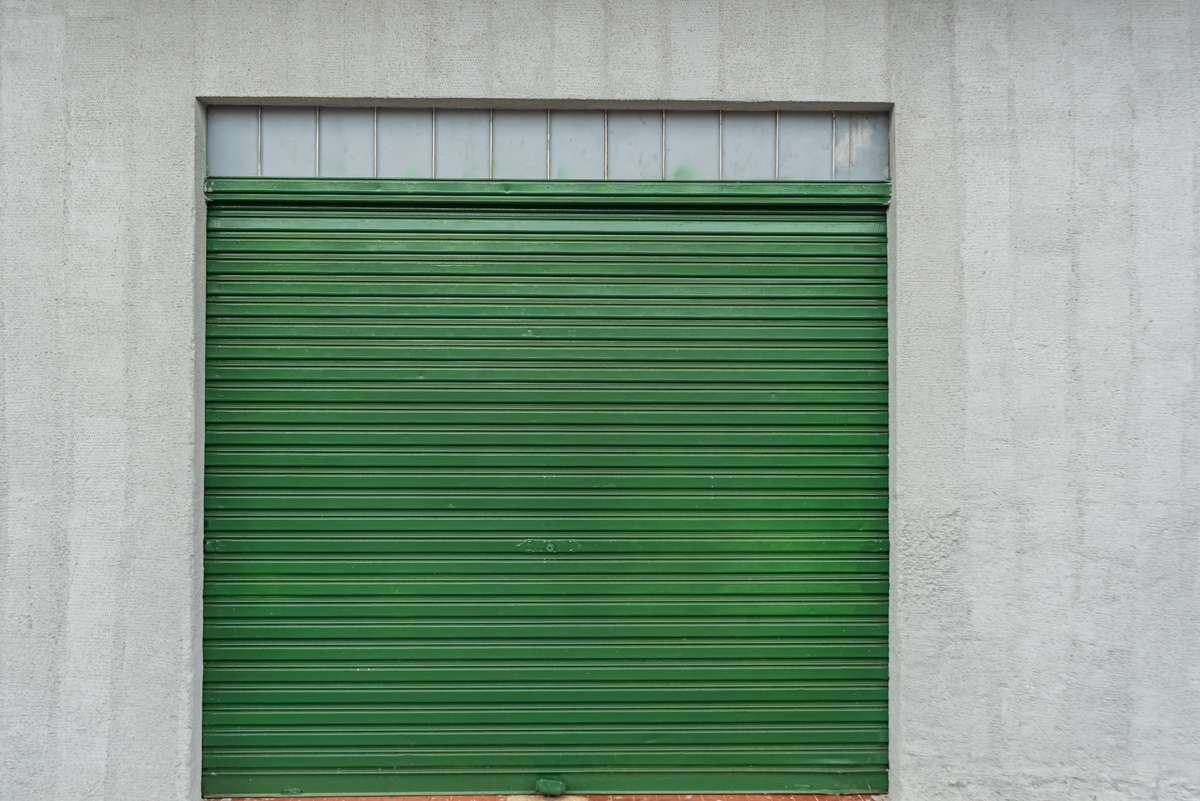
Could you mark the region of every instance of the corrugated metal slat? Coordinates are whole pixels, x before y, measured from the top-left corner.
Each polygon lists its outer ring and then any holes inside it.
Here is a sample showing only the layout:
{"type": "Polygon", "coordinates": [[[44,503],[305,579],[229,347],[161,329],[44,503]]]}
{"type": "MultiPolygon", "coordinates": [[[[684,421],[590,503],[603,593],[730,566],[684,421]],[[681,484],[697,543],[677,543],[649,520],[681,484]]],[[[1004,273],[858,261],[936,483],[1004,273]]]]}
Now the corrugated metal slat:
{"type": "Polygon", "coordinates": [[[562,778],[571,792],[883,791],[887,773],[887,421],[886,184],[505,182],[231,178],[209,180],[206,392],[204,790],[205,795],[531,792],[538,777],[562,778]]]}

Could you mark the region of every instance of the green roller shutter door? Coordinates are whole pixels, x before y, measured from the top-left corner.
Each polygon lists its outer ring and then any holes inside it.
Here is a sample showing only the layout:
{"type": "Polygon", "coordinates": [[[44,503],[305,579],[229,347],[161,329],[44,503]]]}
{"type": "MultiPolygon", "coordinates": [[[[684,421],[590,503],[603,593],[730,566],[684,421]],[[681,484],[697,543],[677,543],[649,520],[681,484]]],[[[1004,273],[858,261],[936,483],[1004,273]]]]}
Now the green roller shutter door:
{"type": "Polygon", "coordinates": [[[560,780],[573,792],[881,791],[886,787],[887,613],[886,184],[526,183],[215,179],[209,181],[207,306],[204,789],[206,795],[529,792],[539,779],[560,780]]]}

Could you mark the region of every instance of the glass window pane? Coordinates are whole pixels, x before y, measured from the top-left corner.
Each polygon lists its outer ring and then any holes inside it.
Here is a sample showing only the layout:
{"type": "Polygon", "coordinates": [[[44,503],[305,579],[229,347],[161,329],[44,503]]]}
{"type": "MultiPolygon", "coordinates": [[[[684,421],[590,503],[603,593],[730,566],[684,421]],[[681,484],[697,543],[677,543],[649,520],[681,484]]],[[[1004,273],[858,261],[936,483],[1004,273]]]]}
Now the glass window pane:
{"type": "Polygon", "coordinates": [[[541,111],[496,110],[493,116],[493,146],[494,154],[493,177],[499,179],[543,179],[547,178],[546,135],[546,113],[541,111]]]}
{"type": "Polygon", "coordinates": [[[658,180],[662,178],[662,113],[658,111],[615,111],[608,114],[608,178],[615,180],[658,180]]]}
{"type": "Polygon", "coordinates": [[[837,134],[835,145],[837,153],[835,178],[842,180],[884,180],[888,179],[889,146],[888,115],[884,112],[864,112],[860,113],[839,113],[836,118],[837,134]]]}
{"type": "Polygon", "coordinates": [[[723,178],[727,180],[770,180],[774,178],[775,164],[775,114],[771,112],[726,112],[724,116],[722,142],[723,178]]]}
{"type": "Polygon", "coordinates": [[[490,129],[490,112],[486,110],[438,109],[436,113],[436,158],[435,177],[443,179],[485,179],[489,177],[490,159],[489,133],[490,129]]]}
{"type": "Polygon", "coordinates": [[[666,112],[666,168],[667,178],[673,180],[715,180],[719,178],[719,116],[717,112],[666,112]]]}
{"type": "Polygon", "coordinates": [[[257,174],[258,144],[258,107],[247,106],[237,107],[216,107],[207,108],[207,174],[215,176],[253,176],[257,174]]]}
{"type": "Polygon", "coordinates": [[[320,135],[319,148],[319,175],[334,177],[371,177],[374,173],[374,115],[372,109],[351,109],[323,108],[319,116],[320,135]]]}
{"type": "Polygon", "coordinates": [[[385,177],[415,179],[426,179],[432,177],[433,113],[428,109],[380,109],[378,113],[378,177],[385,177]]]}
{"type": "Polygon", "coordinates": [[[779,123],[779,164],[778,177],[782,180],[831,180],[833,167],[832,145],[833,137],[833,122],[831,112],[781,112],[779,123]]]}
{"type": "Polygon", "coordinates": [[[314,108],[265,107],[262,111],[262,172],[263,176],[298,177],[314,176],[316,169],[316,113],[314,108]]]}
{"type": "Polygon", "coordinates": [[[550,137],[550,153],[551,177],[558,179],[601,179],[603,175],[603,113],[588,111],[552,111],[550,117],[551,132],[550,137]]]}

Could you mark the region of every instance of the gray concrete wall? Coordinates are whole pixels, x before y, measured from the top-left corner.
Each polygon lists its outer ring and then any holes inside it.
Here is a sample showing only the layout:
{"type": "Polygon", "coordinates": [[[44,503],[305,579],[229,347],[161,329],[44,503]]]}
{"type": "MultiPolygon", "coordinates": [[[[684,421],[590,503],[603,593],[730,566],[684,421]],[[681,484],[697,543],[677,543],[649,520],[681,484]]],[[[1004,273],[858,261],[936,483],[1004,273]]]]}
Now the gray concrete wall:
{"type": "Polygon", "coordinates": [[[1200,799],[1200,240],[1200,3],[1188,0],[836,0],[745,2],[173,2],[0,0],[0,799],[7,801],[182,801],[198,795],[198,305],[197,98],[434,98],[894,102],[893,317],[893,796],[899,800],[1200,799]]]}

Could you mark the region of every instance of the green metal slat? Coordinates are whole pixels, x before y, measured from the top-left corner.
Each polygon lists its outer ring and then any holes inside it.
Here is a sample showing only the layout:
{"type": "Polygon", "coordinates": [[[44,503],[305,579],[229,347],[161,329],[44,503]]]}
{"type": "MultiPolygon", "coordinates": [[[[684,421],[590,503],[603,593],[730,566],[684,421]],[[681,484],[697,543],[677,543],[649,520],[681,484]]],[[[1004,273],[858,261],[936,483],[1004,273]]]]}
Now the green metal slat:
{"type": "Polygon", "coordinates": [[[542,643],[534,656],[526,643],[421,642],[417,643],[277,642],[216,642],[209,645],[207,653],[210,664],[219,665],[317,662],[322,664],[336,662],[369,667],[380,662],[430,663],[452,661],[456,663],[485,659],[494,662],[532,664],[586,660],[625,660],[633,662],[668,660],[683,664],[693,661],[711,661],[745,657],[747,647],[752,647],[756,660],[887,661],[887,645],[883,640],[810,640],[790,641],[777,638],[752,642],[738,638],[723,640],[694,640],[653,643],[624,639],[611,639],[601,643],[542,643]]]}
{"type": "Polygon", "coordinates": [[[370,532],[396,534],[408,531],[425,532],[463,532],[476,535],[500,532],[546,532],[579,534],[630,532],[652,532],[657,535],[706,533],[713,536],[760,535],[792,536],[827,534],[834,532],[887,532],[888,524],[886,513],[879,511],[830,512],[771,512],[755,515],[742,513],[694,515],[651,511],[638,513],[622,511],[593,515],[527,513],[469,515],[454,513],[416,514],[402,513],[308,514],[294,511],[281,513],[236,513],[211,511],[206,522],[206,531],[214,533],[234,531],[317,532],[370,532]]]}
{"type": "Polygon", "coordinates": [[[887,447],[888,433],[880,427],[799,427],[767,429],[747,426],[740,430],[715,431],[703,427],[640,430],[615,428],[596,428],[556,429],[541,427],[503,429],[471,426],[426,430],[400,428],[352,426],[264,428],[232,427],[211,422],[207,428],[206,437],[209,444],[245,446],[270,445],[295,446],[364,446],[472,448],[483,446],[515,447],[585,446],[660,447],[780,447],[887,447]]]}
{"type": "MultiPolygon", "coordinates": [[[[262,766],[289,768],[374,768],[384,759],[394,765],[444,769],[471,768],[481,765],[503,769],[507,767],[539,769],[545,758],[545,749],[525,750],[495,746],[485,749],[405,750],[374,747],[360,747],[343,751],[313,748],[261,751],[257,750],[215,749],[209,751],[214,768],[254,768],[262,766]]],[[[654,744],[623,749],[590,747],[576,748],[561,745],[554,749],[565,767],[606,767],[616,762],[632,767],[647,767],[701,765],[739,767],[749,760],[761,766],[799,767],[817,765],[851,765],[866,760],[881,761],[886,753],[879,747],[843,744],[825,747],[764,747],[750,749],[745,746],[708,747],[701,750],[679,747],[670,749],[654,744]]]]}
{"type": "MultiPolygon", "coordinates": [[[[294,707],[226,706],[206,713],[206,731],[218,726],[243,729],[267,726],[294,731],[321,726],[392,726],[423,727],[521,725],[545,726],[546,733],[562,732],[583,726],[710,725],[865,725],[886,736],[887,704],[875,701],[805,702],[792,701],[783,702],[726,704],[717,702],[639,705],[567,703],[509,704],[499,702],[487,705],[414,704],[368,705],[308,704],[294,707]]],[[[545,642],[538,647],[552,650],[557,646],[545,642]]],[[[503,644],[479,647],[504,648],[503,644]]]]}
{"type": "Polygon", "coordinates": [[[879,792],[886,789],[888,581],[886,183],[518,182],[210,178],[206,388],[205,670],[202,791],[207,795],[531,792],[538,777],[561,777],[571,792],[879,792]]]}
{"type": "MultiPolygon", "coordinates": [[[[330,746],[335,748],[401,746],[418,750],[448,746],[485,747],[499,741],[515,747],[606,746],[627,742],[628,732],[622,727],[593,726],[548,732],[538,727],[505,726],[458,728],[400,728],[368,729],[349,727],[316,727],[306,730],[277,731],[272,728],[244,729],[240,727],[209,731],[204,744],[216,748],[246,749],[279,746],[297,747],[330,746]]],[[[766,745],[840,745],[881,743],[887,736],[876,728],[852,725],[811,727],[794,726],[744,726],[686,727],[640,726],[636,734],[663,746],[737,745],[751,738],[766,745]]]]}
{"type": "MultiPolygon", "coordinates": [[[[231,601],[211,602],[205,606],[206,620],[250,620],[262,618],[278,621],[295,619],[316,620],[351,618],[362,620],[400,619],[457,620],[466,618],[506,620],[542,616],[565,620],[606,616],[636,618],[683,616],[713,616],[731,614],[759,617],[815,617],[873,615],[886,615],[886,600],[752,600],[725,598],[714,602],[702,597],[691,599],[654,599],[650,601],[619,600],[595,601],[574,598],[569,606],[556,599],[533,601],[492,599],[469,603],[440,600],[436,602],[372,601],[313,603],[294,601],[231,601]]],[[[371,673],[366,667],[353,676],[326,676],[329,681],[360,681],[371,673]]],[[[742,675],[736,671],[721,673],[728,679],[752,680],[759,674],[749,669],[742,675]]],[[[688,680],[699,677],[697,666],[687,668],[688,680]]],[[[828,678],[847,677],[834,670],[828,678]]]]}
{"type": "Polygon", "coordinates": [[[743,208],[756,209],[883,208],[891,198],[888,182],[704,182],[490,181],[345,179],[217,178],[207,178],[204,189],[209,200],[222,210],[254,206],[295,207],[415,207],[499,208],[544,207],[557,210],[569,205],[602,214],[607,209],[670,209],[743,208]]]}
{"type": "Polygon", "coordinates": [[[368,280],[337,277],[317,281],[300,277],[266,281],[233,277],[210,280],[206,286],[209,296],[310,296],[368,298],[379,297],[578,298],[632,299],[651,298],[676,298],[682,295],[696,299],[769,300],[845,297],[879,298],[881,294],[878,282],[871,279],[793,279],[787,282],[772,281],[710,283],[624,282],[613,279],[602,281],[552,282],[440,281],[433,278],[394,280],[368,280]]]}
{"type": "Polygon", "coordinates": [[[757,474],[718,475],[714,470],[689,475],[652,472],[640,474],[565,474],[500,472],[485,474],[471,474],[460,472],[433,474],[347,472],[335,474],[293,470],[286,472],[263,473],[243,472],[209,472],[205,483],[208,489],[391,489],[402,490],[425,489],[467,489],[608,490],[623,489],[649,491],[656,490],[781,490],[800,489],[835,490],[886,489],[887,482],[885,473],[804,475],[792,473],[771,475],[757,474]]]}
{"type": "Polygon", "coordinates": [[[601,576],[649,575],[677,577],[681,575],[769,575],[773,574],[820,575],[884,574],[888,568],[886,555],[843,557],[821,557],[799,558],[791,556],[742,556],[605,558],[558,554],[553,558],[438,558],[420,557],[386,558],[375,555],[368,559],[336,555],[314,556],[230,556],[210,552],[207,562],[209,575],[266,576],[413,576],[439,577],[488,575],[525,576],[601,576]]]}
{"type": "Polygon", "coordinates": [[[594,512],[601,513],[609,510],[686,512],[759,511],[831,511],[886,510],[888,501],[876,491],[811,492],[752,495],[740,492],[716,493],[654,493],[612,492],[604,493],[540,492],[495,492],[457,493],[425,491],[359,492],[297,491],[284,493],[276,490],[235,491],[213,489],[207,493],[207,507],[214,511],[294,511],[315,510],[335,514],[340,511],[435,511],[454,512],[549,511],[573,514],[594,512]]]}
{"type": "MultiPolygon", "coordinates": [[[[286,597],[293,599],[318,598],[352,599],[361,597],[401,599],[410,597],[458,600],[482,597],[531,598],[552,597],[561,599],[636,596],[751,596],[758,597],[832,595],[861,597],[886,596],[888,589],[886,577],[748,577],[646,578],[628,577],[618,583],[607,580],[577,576],[553,578],[535,577],[493,579],[486,577],[472,577],[449,580],[407,580],[403,582],[357,578],[346,580],[308,580],[291,578],[285,583],[269,577],[245,577],[211,576],[206,580],[205,593],[208,600],[286,597]]],[[[593,652],[581,645],[570,654],[578,657],[611,655],[606,649],[617,646],[605,644],[593,652]]],[[[637,653],[642,656],[652,655],[651,646],[639,645],[637,653]]],[[[763,655],[760,643],[755,648],[756,655],[763,655]]],[[[248,651],[244,657],[250,660],[254,656],[248,651]]]]}
{"type": "Polygon", "coordinates": [[[814,241],[743,243],[714,241],[683,244],[653,240],[646,241],[572,240],[527,242],[516,242],[503,239],[487,242],[471,239],[458,240],[442,238],[404,240],[388,238],[309,237],[305,238],[209,237],[209,254],[237,253],[250,255],[267,253],[294,254],[304,253],[349,255],[358,254],[418,255],[428,258],[447,256],[458,257],[495,252],[505,254],[553,253],[562,256],[600,256],[615,253],[648,257],[667,254],[733,257],[741,255],[771,255],[796,258],[808,256],[823,257],[847,256],[882,257],[886,254],[885,243],[868,238],[859,241],[839,242],[814,241]]]}
{"type": "Polygon", "coordinates": [[[718,367],[702,367],[666,363],[649,367],[638,365],[555,365],[548,367],[490,363],[485,372],[474,365],[402,365],[374,362],[350,364],[334,362],[303,364],[257,360],[247,365],[218,363],[210,360],[206,368],[209,382],[232,381],[411,382],[408,388],[427,387],[438,382],[464,382],[467,386],[484,388],[510,383],[563,383],[623,385],[635,390],[644,388],[633,384],[679,384],[694,392],[703,392],[707,386],[737,383],[749,389],[757,389],[763,384],[802,391],[805,384],[844,383],[887,383],[886,365],[832,365],[827,363],[803,366],[722,365],[718,367]]]}
{"type": "Polygon", "coordinates": [[[314,212],[301,216],[227,216],[219,213],[212,216],[208,229],[213,234],[230,231],[310,234],[318,232],[365,232],[394,234],[429,233],[470,237],[533,235],[607,235],[612,236],[647,235],[659,238],[678,236],[694,240],[726,235],[779,236],[815,235],[826,238],[835,235],[885,235],[885,223],[874,216],[856,216],[813,213],[800,220],[775,217],[714,216],[707,219],[695,219],[696,215],[676,215],[669,219],[644,215],[599,216],[576,213],[566,217],[551,214],[499,216],[475,213],[460,219],[448,219],[444,214],[434,217],[410,214],[398,215],[347,216],[314,212]]]}
{"type": "Polygon", "coordinates": [[[802,361],[827,362],[886,362],[887,346],[855,343],[842,346],[832,345],[754,347],[750,346],[675,346],[663,347],[636,345],[607,346],[591,344],[582,346],[538,345],[533,346],[464,344],[452,345],[391,344],[385,341],[344,344],[335,340],[316,343],[290,344],[237,344],[222,342],[209,343],[207,349],[209,358],[227,360],[261,359],[266,360],[355,360],[372,359],[394,361],[544,361],[567,362],[655,362],[660,361],[702,363],[793,362],[802,361]]]}
{"type": "Polygon", "coordinates": [[[828,531],[819,531],[803,537],[786,536],[768,537],[760,536],[749,541],[714,535],[656,536],[637,535],[623,536],[586,534],[569,536],[554,535],[537,537],[507,534],[487,536],[396,536],[391,534],[363,535],[349,532],[335,536],[286,534],[281,536],[246,535],[241,533],[210,536],[207,546],[208,551],[226,553],[319,553],[472,554],[485,553],[511,555],[514,551],[538,555],[558,553],[614,554],[829,553],[888,552],[887,539],[878,532],[871,532],[866,536],[854,532],[841,536],[828,531]]]}
{"type": "Polygon", "coordinates": [[[240,448],[213,445],[205,451],[206,465],[214,471],[229,468],[415,468],[433,471],[449,468],[489,469],[494,468],[533,467],[548,470],[585,466],[591,468],[729,470],[786,470],[812,468],[886,468],[888,463],[886,449],[770,449],[737,451],[693,449],[542,449],[508,450],[479,448],[439,451],[397,448],[240,448]]]}
{"type": "MultiPolygon", "coordinates": [[[[544,771],[490,767],[477,770],[435,768],[424,770],[380,767],[367,769],[279,770],[266,769],[214,769],[207,771],[202,781],[203,794],[216,798],[234,795],[276,795],[282,791],[288,795],[376,795],[395,792],[398,787],[419,788],[425,794],[496,794],[510,792],[510,787],[532,788],[538,778],[548,775],[544,771]]],[[[702,762],[686,766],[672,766],[658,770],[627,767],[606,770],[564,769],[551,774],[579,792],[627,793],[677,793],[682,783],[710,788],[711,792],[759,792],[768,787],[780,792],[875,793],[887,790],[886,753],[861,766],[809,768],[709,767],[702,762]]]]}
{"type": "MultiPolygon", "coordinates": [[[[829,662],[887,662],[886,642],[879,640],[784,641],[779,639],[749,642],[742,639],[652,643],[613,639],[600,644],[578,643],[541,643],[536,657],[531,658],[528,643],[486,644],[456,642],[392,643],[247,642],[237,643],[210,643],[207,654],[210,664],[222,666],[309,662],[327,664],[338,662],[349,665],[370,667],[381,662],[430,663],[487,661],[530,665],[598,660],[641,662],[664,660],[685,665],[693,661],[708,661],[744,658],[748,647],[752,647],[756,660],[813,660],[829,662]]],[[[650,708],[646,716],[659,721],[650,708]]],[[[779,722],[802,723],[781,718],[779,722]]]]}
{"type": "Polygon", "coordinates": [[[436,703],[457,704],[495,702],[529,704],[552,703],[704,703],[845,702],[886,700],[886,686],[880,681],[863,680],[829,681],[700,681],[682,680],[678,677],[668,680],[628,682],[577,681],[572,683],[538,682],[516,679],[500,682],[466,684],[450,681],[419,683],[398,682],[363,685],[348,682],[336,683],[249,682],[244,684],[211,684],[204,689],[204,700],[214,703],[278,705],[301,703],[372,704],[436,703]]]}
{"type": "MultiPolygon", "coordinates": [[[[277,795],[281,786],[290,795],[375,795],[392,792],[397,787],[419,787],[427,794],[500,794],[512,787],[532,787],[545,773],[526,769],[508,770],[490,768],[473,772],[438,769],[421,771],[377,769],[306,771],[300,769],[280,771],[262,769],[253,771],[213,770],[206,774],[202,788],[207,797],[224,797],[232,795],[277,795]]],[[[626,768],[607,771],[558,771],[552,775],[570,787],[585,788],[611,788],[603,792],[628,793],[676,793],[682,778],[720,792],[756,792],[765,787],[778,787],[781,791],[835,793],[884,792],[887,786],[886,760],[870,768],[822,769],[761,769],[696,767],[685,770],[675,767],[657,771],[626,768]]]]}
{"type": "Polygon", "coordinates": [[[883,300],[886,289],[882,284],[871,290],[872,298],[793,299],[785,303],[734,303],[720,299],[677,303],[588,302],[516,302],[492,299],[478,302],[458,302],[454,300],[420,303],[389,302],[377,299],[317,299],[268,297],[236,300],[208,298],[208,317],[240,318],[304,317],[427,320],[443,319],[490,320],[559,319],[573,321],[591,319],[637,323],[664,320],[683,322],[699,320],[731,320],[775,323],[790,320],[880,320],[887,316],[883,300]]]}
{"type": "Polygon", "coordinates": [[[647,425],[674,426],[706,426],[718,423],[730,427],[744,426],[773,427],[836,425],[881,426],[887,423],[886,410],[857,406],[842,409],[800,408],[791,409],[765,408],[752,409],[734,408],[628,409],[619,410],[551,407],[506,408],[493,405],[447,405],[433,410],[423,405],[367,406],[334,405],[230,406],[213,404],[208,413],[213,424],[314,425],[359,425],[376,424],[413,426],[452,425],[469,418],[474,426],[630,426],[647,425]]]}
{"type": "MultiPolygon", "coordinates": [[[[279,640],[406,640],[415,642],[448,638],[492,643],[508,641],[551,641],[634,637],[639,639],[664,641],[678,638],[765,638],[776,637],[829,639],[834,638],[856,639],[887,636],[886,621],[863,618],[849,620],[831,619],[826,621],[743,618],[726,618],[719,622],[680,618],[651,623],[621,619],[582,622],[531,618],[517,625],[505,621],[393,623],[347,621],[329,623],[310,621],[300,622],[214,621],[206,623],[205,635],[210,641],[279,640]]],[[[665,699],[648,698],[643,694],[637,699],[622,699],[645,704],[664,703],[665,699]]],[[[584,703],[586,699],[574,697],[575,702],[584,703]]],[[[789,696],[775,701],[798,699],[789,696]]]]}
{"type": "Polygon", "coordinates": [[[443,404],[479,403],[516,405],[521,404],[552,404],[556,406],[621,402],[627,404],[662,404],[677,406],[736,404],[759,405],[812,404],[884,404],[888,400],[885,387],[812,386],[805,388],[738,388],[720,387],[699,389],[682,386],[665,388],[591,387],[587,388],[543,386],[533,388],[476,383],[463,386],[415,387],[345,382],[340,384],[259,381],[236,385],[214,384],[205,396],[212,403],[270,403],[443,404]]]}
{"type": "Polygon", "coordinates": [[[534,325],[515,323],[505,325],[465,324],[421,324],[386,322],[339,323],[317,322],[299,318],[292,320],[270,320],[250,324],[243,320],[211,321],[207,327],[207,339],[333,339],[452,340],[581,341],[598,340],[608,342],[631,340],[654,342],[677,341],[724,343],[766,341],[773,342],[839,340],[886,340],[886,326],[881,322],[866,322],[841,325],[822,324],[765,326],[759,325],[732,325],[698,326],[694,324],[639,326],[534,325]]]}
{"type": "Polygon", "coordinates": [[[509,278],[560,277],[567,271],[582,278],[613,277],[642,280],[658,277],[686,278],[696,282],[726,280],[734,267],[739,279],[757,278],[783,280],[802,278],[880,278],[886,276],[886,260],[881,257],[843,256],[821,259],[808,256],[797,259],[763,259],[741,254],[735,259],[718,259],[707,253],[684,258],[663,255],[650,259],[614,254],[597,257],[574,255],[569,259],[527,254],[494,254],[484,258],[427,260],[419,257],[387,256],[357,254],[352,257],[297,254],[291,258],[280,260],[213,253],[208,257],[208,275],[213,276],[259,277],[266,275],[367,277],[394,276],[456,277],[466,280],[509,278]]]}

